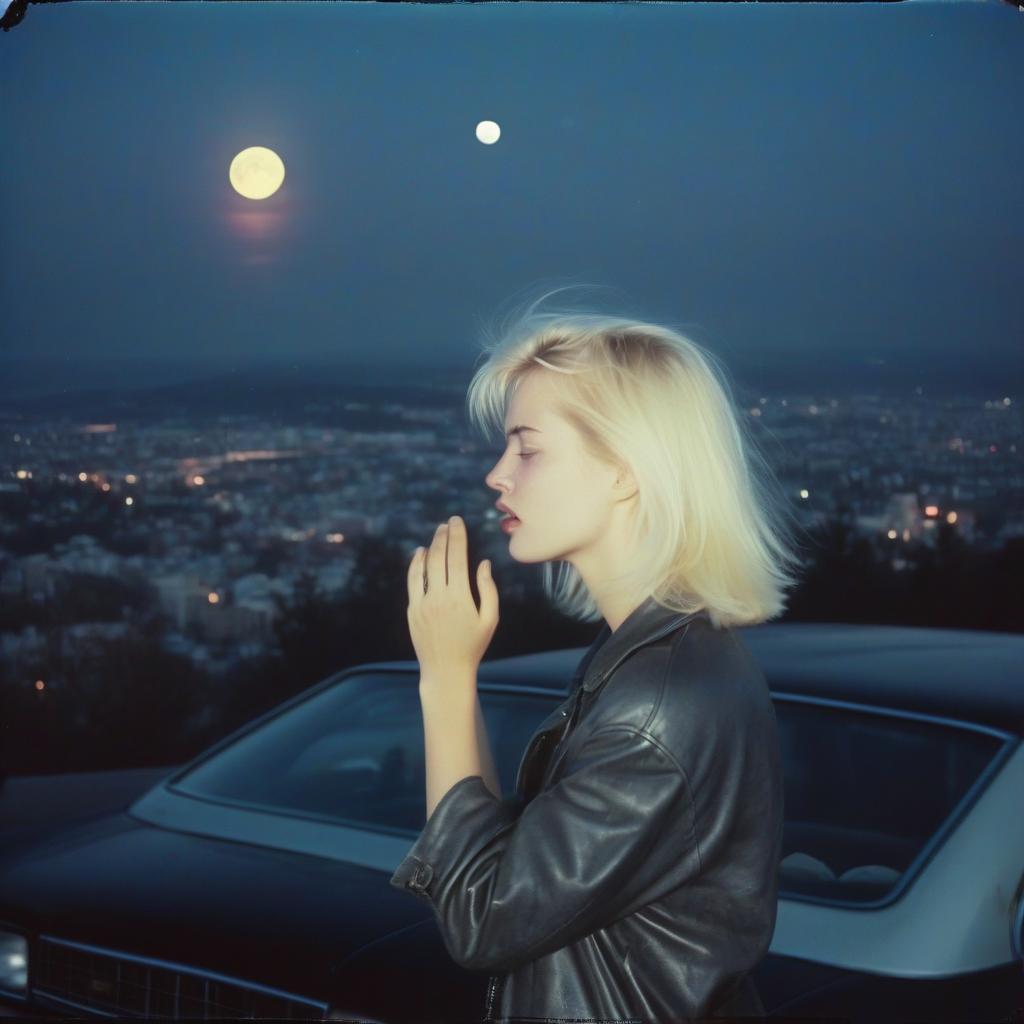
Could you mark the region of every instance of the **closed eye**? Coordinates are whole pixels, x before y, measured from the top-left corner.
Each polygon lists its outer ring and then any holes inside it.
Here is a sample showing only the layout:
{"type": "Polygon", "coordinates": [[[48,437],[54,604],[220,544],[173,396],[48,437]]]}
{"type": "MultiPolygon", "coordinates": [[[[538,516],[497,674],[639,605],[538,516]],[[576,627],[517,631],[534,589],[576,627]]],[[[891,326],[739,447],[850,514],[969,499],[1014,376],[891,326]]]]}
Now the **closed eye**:
{"type": "Polygon", "coordinates": [[[522,459],[527,459],[531,457],[537,453],[520,453],[519,456],[522,459]]]}

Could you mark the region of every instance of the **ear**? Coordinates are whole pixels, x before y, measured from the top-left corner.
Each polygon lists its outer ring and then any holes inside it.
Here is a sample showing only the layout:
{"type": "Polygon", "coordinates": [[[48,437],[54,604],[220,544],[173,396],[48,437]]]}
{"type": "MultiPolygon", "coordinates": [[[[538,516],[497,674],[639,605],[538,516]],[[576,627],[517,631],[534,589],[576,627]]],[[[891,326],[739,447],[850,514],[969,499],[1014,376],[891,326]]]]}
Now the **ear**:
{"type": "Polygon", "coordinates": [[[613,488],[614,495],[618,501],[628,500],[633,497],[638,493],[638,486],[631,470],[626,466],[620,465],[613,488]]]}

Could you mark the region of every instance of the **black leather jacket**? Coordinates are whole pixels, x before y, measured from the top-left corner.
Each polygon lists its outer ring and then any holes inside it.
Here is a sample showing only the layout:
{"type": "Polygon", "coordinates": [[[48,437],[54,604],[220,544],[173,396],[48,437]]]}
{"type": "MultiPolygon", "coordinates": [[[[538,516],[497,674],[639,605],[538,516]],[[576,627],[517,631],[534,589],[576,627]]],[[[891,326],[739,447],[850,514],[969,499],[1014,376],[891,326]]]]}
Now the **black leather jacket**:
{"type": "Polygon", "coordinates": [[[521,761],[515,795],[499,801],[476,774],[460,780],[443,797],[390,882],[432,904],[449,954],[465,969],[489,972],[486,1020],[559,1020],[671,1022],[722,1016],[765,1016],[749,972],[767,952],[775,924],[783,813],[783,786],[774,709],[764,676],[735,632],[713,629],[705,611],[682,617],[648,598],[612,633],[606,623],[577,668],[568,699],[537,728],[521,761]]]}

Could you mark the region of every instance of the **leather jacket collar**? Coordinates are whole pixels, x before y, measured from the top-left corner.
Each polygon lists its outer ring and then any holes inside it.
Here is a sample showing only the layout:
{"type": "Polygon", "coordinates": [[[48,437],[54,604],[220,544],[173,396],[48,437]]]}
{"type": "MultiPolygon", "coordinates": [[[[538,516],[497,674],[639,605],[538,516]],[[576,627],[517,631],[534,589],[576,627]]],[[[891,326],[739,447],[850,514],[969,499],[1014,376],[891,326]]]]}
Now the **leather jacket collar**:
{"type": "Polygon", "coordinates": [[[571,684],[571,689],[575,690],[582,680],[582,688],[590,694],[605,681],[623,659],[639,647],[662,637],[699,615],[708,616],[705,608],[689,614],[682,614],[668,609],[661,605],[651,596],[634,609],[613,633],[606,621],[581,662],[571,684]]]}

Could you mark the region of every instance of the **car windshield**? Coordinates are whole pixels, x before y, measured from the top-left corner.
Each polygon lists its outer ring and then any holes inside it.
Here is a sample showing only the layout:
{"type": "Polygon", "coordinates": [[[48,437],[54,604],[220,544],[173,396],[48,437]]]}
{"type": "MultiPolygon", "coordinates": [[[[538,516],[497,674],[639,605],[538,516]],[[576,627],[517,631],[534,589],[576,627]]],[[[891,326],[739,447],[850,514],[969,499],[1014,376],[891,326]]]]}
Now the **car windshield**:
{"type": "MultiPolygon", "coordinates": [[[[406,673],[375,673],[352,675],[275,716],[199,763],[173,784],[173,788],[188,795],[256,808],[290,813],[360,827],[419,830],[425,825],[425,764],[422,713],[414,677],[406,673]]],[[[559,697],[480,690],[481,704],[504,798],[512,795],[521,754],[537,724],[549,713],[559,697]]]]}
{"type": "Polygon", "coordinates": [[[846,706],[775,699],[784,777],[785,822],[779,893],[832,902],[868,903],[894,898],[935,843],[941,842],[944,827],[983,784],[982,775],[1004,743],[993,733],[922,718],[858,711],[846,706]]]}

